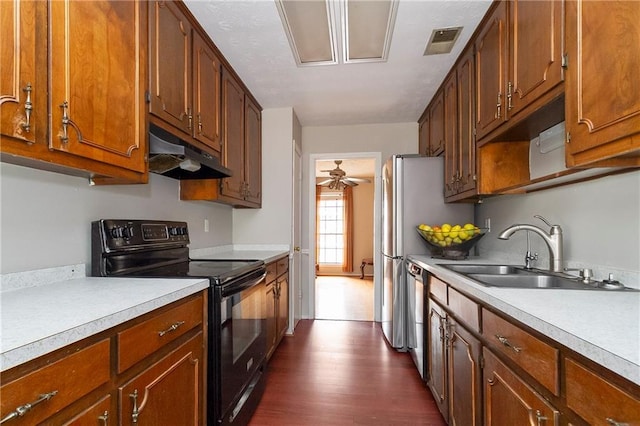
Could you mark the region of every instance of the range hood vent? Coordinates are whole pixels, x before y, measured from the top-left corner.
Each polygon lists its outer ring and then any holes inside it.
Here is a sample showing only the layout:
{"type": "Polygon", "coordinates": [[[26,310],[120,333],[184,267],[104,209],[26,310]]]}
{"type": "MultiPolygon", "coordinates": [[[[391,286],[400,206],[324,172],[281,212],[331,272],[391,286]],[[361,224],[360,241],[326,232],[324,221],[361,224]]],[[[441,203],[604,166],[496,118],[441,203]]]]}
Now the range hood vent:
{"type": "Polygon", "coordinates": [[[149,136],[149,171],[158,174],[177,179],[218,179],[232,176],[232,171],[223,166],[217,158],[190,145],[176,136],[150,123],[149,136]]]}

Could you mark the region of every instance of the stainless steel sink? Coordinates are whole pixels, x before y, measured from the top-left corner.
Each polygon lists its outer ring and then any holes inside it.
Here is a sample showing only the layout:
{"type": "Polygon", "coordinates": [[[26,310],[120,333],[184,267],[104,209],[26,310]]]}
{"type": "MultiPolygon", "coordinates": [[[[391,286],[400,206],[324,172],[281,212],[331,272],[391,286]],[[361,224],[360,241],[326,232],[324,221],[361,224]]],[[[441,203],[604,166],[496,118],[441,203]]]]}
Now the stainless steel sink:
{"type": "Polygon", "coordinates": [[[438,264],[452,271],[463,275],[485,286],[492,287],[535,289],[545,289],[595,290],[606,291],[629,291],[636,292],[640,290],[621,286],[612,286],[596,281],[586,283],[576,278],[560,273],[548,272],[535,269],[526,269],[522,266],[487,264],[438,264]]]}
{"type": "Polygon", "coordinates": [[[455,272],[467,275],[468,274],[487,274],[494,275],[517,274],[531,274],[535,272],[524,269],[522,266],[506,265],[478,264],[441,264],[439,265],[455,272]]]}

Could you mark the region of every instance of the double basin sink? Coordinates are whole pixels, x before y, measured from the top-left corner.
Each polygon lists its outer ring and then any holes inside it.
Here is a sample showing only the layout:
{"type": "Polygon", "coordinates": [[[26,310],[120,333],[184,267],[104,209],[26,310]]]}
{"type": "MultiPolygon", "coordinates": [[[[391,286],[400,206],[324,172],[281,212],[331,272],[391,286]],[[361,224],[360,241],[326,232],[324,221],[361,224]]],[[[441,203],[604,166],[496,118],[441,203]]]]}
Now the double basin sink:
{"type": "Polygon", "coordinates": [[[438,264],[441,266],[452,271],[463,275],[485,286],[532,289],[548,288],[553,289],[591,290],[612,291],[640,291],[617,284],[601,282],[593,280],[587,283],[567,275],[534,269],[526,269],[521,266],[484,264],[438,264]]]}

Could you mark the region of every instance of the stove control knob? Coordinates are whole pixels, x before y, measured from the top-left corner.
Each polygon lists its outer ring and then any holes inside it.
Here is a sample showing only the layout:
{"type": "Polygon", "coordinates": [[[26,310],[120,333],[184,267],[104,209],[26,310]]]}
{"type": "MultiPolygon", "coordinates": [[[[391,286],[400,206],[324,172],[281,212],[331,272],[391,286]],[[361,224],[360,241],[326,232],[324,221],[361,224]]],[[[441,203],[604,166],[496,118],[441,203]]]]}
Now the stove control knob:
{"type": "Polygon", "coordinates": [[[188,235],[188,230],[186,226],[180,228],[181,230],[181,235],[186,235],[184,236],[188,235]]]}
{"type": "Polygon", "coordinates": [[[122,237],[126,239],[131,238],[133,235],[133,227],[124,227],[122,228],[121,229],[122,237]]]}
{"type": "Polygon", "coordinates": [[[113,239],[114,238],[122,238],[123,236],[123,228],[119,226],[117,226],[113,228],[112,227],[110,233],[113,239]]]}
{"type": "Polygon", "coordinates": [[[178,228],[176,227],[170,227],[168,228],[169,234],[170,236],[174,236],[178,235],[178,228]]]}

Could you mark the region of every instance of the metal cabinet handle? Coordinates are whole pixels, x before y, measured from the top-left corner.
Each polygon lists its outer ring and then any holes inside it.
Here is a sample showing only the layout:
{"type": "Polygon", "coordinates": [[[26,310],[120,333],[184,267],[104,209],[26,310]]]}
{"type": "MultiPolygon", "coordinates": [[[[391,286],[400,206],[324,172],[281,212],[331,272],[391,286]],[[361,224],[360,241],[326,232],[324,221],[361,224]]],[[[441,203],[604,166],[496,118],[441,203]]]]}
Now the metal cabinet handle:
{"type": "Polygon", "coordinates": [[[542,426],[543,422],[545,422],[546,424],[547,417],[543,416],[539,410],[536,410],[536,416],[537,426],[542,426]]]}
{"type": "Polygon", "coordinates": [[[42,402],[50,400],[54,396],[59,392],[56,390],[48,393],[40,394],[35,401],[18,406],[15,410],[4,417],[0,420],[0,424],[4,423],[17,417],[22,417],[30,411],[34,407],[42,402]]]}
{"type": "Polygon", "coordinates": [[[191,108],[187,108],[188,127],[188,130],[192,130],[193,122],[193,116],[191,110],[191,108]]]}
{"type": "Polygon", "coordinates": [[[67,101],[64,101],[60,106],[62,109],[62,134],[60,137],[62,143],[68,143],[69,138],[68,133],[68,124],[69,126],[71,120],[70,119],[68,113],[68,108],[69,106],[67,101]]]}
{"type": "Polygon", "coordinates": [[[510,343],[506,337],[496,334],[495,336],[504,346],[509,348],[513,350],[514,352],[519,353],[522,351],[522,348],[515,346],[510,343]]]}
{"type": "Polygon", "coordinates": [[[495,119],[500,119],[501,117],[501,106],[502,108],[501,99],[501,93],[498,93],[497,96],[497,100],[496,109],[497,107],[495,119]]]}
{"type": "Polygon", "coordinates": [[[30,132],[31,128],[30,122],[32,110],[33,110],[33,106],[31,98],[32,87],[31,83],[27,83],[26,87],[22,90],[26,93],[25,106],[24,105],[25,112],[26,122],[21,124],[21,126],[25,132],[30,132]]]}
{"type": "Polygon", "coordinates": [[[507,91],[507,111],[511,111],[513,107],[512,104],[512,96],[513,86],[512,82],[508,82],[507,91]]]}
{"type": "Polygon", "coordinates": [[[101,424],[105,426],[108,426],[109,415],[108,411],[105,411],[102,415],[98,417],[98,420],[100,420],[101,424]]]}
{"type": "Polygon", "coordinates": [[[185,323],[185,321],[180,321],[171,325],[170,327],[165,330],[158,332],[159,337],[161,337],[168,333],[172,332],[174,331],[185,323]]]}
{"type": "Polygon", "coordinates": [[[139,415],[139,410],[137,404],[138,391],[136,388],[133,393],[128,396],[132,399],[133,405],[131,417],[132,421],[132,424],[137,424],[139,415]]]}
{"type": "Polygon", "coordinates": [[[629,424],[627,423],[617,422],[616,420],[609,418],[604,419],[606,420],[607,424],[611,425],[612,426],[629,426],[629,424]]]}
{"type": "Polygon", "coordinates": [[[199,113],[197,114],[198,122],[198,133],[201,134],[202,134],[202,129],[203,125],[202,122],[201,113],[199,113]]]}

